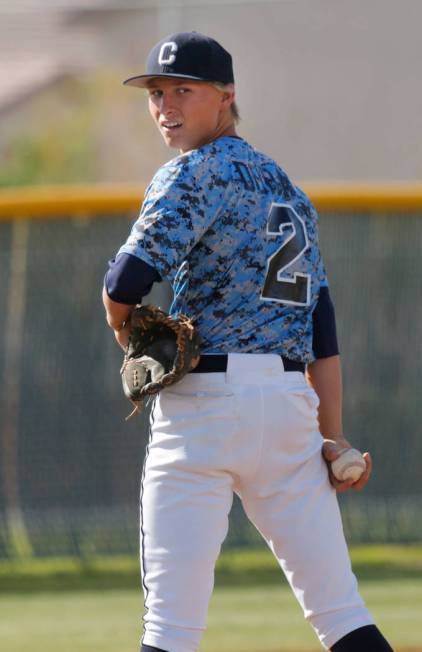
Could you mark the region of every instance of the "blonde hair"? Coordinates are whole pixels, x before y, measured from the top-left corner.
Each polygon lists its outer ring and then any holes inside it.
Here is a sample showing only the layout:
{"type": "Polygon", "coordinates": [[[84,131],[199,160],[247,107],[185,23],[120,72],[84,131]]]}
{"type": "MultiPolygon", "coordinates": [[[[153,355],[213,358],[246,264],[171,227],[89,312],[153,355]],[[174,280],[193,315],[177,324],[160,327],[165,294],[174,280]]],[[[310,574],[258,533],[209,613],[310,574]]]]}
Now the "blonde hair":
{"type": "Polygon", "coordinates": [[[231,108],[231,111],[235,124],[237,124],[240,122],[241,118],[238,107],[236,102],[234,101],[231,105],[230,110],[231,108]]]}

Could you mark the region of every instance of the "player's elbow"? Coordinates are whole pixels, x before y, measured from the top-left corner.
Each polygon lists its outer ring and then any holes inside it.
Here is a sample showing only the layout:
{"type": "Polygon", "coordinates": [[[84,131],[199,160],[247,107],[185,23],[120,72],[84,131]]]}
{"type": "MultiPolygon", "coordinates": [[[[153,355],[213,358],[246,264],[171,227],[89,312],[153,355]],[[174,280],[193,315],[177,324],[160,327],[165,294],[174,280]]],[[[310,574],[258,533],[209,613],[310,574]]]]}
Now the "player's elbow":
{"type": "Polygon", "coordinates": [[[115,330],[120,330],[126,318],[129,311],[132,306],[128,306],[121,304],[117,304],[109,297],[106,286],[103,286],[102,295],[103,305],[104,305],[106,316],[106,321],[109,327],[115,330]]]}
{"type": "Polygon", "coordinates": [[[122,322],[121,320],[114,317],[109,313],[106,313],[106,321],[109,327],[114,330],[119,330],[122,326],[122,322]]]}

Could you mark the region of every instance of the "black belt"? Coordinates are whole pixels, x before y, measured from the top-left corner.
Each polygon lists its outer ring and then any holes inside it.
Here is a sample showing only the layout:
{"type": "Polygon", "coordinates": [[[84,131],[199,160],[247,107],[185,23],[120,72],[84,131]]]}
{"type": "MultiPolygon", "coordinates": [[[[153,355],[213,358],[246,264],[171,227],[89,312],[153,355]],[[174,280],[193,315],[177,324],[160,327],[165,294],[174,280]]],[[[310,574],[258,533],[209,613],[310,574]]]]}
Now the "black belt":
{"type": "MultiPolygon", "coordinates": [[[[227,370],[228,354],[205,355],[207,354],[201,356],[199,363],[190,373],[224,372],[227,370]]],[[[281,356],[283,362],[284,370],[288,372],[292,371],[305,372],[305,363],[288,359],[287,357],[281,356]]]]}

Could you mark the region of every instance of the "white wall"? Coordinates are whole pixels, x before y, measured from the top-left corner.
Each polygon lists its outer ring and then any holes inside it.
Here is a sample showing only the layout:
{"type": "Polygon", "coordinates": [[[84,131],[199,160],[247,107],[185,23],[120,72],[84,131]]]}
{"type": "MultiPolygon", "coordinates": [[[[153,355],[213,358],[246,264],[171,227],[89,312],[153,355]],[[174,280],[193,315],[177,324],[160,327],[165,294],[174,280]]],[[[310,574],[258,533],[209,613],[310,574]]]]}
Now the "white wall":
{"type": "Polygon", "coordinates": [[[152,30],[152,12],[127,15],[124,31],[125,41],[120,52],[121,59],[136,64],[136,71],[142,68],[145,54],[155,41],[172,31],[195,29],[216,37],[233,54],[242,121],[240,132],[257,146],[275,157],[295,176],[312,179],[422,179],[422,36],[422,0],[286,0],[277,2],[232,3],[189,3],[184,6],[166,8],[167,2],[163,2],[152,30]],[[143,25],[142,14],[149,17],[143,25]]]}
{"type": "MultiPolygon", "coordinates": [[[[238,98],[242,119],[239,132],[259,148],[276,158],[295,179],[398,179],[422,179],[422,35],[422,0],[232,0],[231,4],[218,0],[115,0],[116,8],[77,15],[60,23],[64,36],[53,35],[50,42],[39,26],[46,19],[42,11],[34,13],[25,40],[25,56],[30,58],[32,32],[39,34],[35,45],[41,55],[58,59],[73,70],[83,69],[93,72],[108,69],[124,78],[142,71],[147,53],[157,40],[174,31],[195,29],[216,37],[234,56],[238,98]]],[[[119,80],[110,92],[119,106],[99,98],[101,106],[103,177],[105,181],[148,180],[158,165],[170,155],[145,117],[146,103],[142,90],[121,87],[119,80]]],[[[1,117],[0,134],[9,132],[10,115],[1,117]]],[[[8,64],[13,72],[13,39],[9,39],[8,64]]],[[[0,35],[7,29],[0,14],[0,35]]],[[[17,58],[22,50],[16,38],[15,54],[17,58]]],[[[61,7],[72,7],[72,1],[61,0],[61,7]]],[[[24,19],[14,17],[15,29],[24,19]]]]}

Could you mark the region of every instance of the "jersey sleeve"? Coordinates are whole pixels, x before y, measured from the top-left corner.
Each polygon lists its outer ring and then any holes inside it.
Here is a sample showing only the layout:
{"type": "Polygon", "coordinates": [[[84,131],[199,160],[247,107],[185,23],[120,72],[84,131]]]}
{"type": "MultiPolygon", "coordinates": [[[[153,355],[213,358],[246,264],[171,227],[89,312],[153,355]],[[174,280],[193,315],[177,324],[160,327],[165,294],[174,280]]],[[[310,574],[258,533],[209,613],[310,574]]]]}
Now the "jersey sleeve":
{"type": "Polygon", "coordinates": [[[313,216],[313,239],[314,239],[317,256],[315,267],[315,272],[319,288],[327,287],[328,289],[329,285],[326,270],[321,252],[320,245],[319,222],[319,216],[313,204],[311,204],[313,216]]]}
{"type": "Polygon", "coordinates": [[[315,207],[309,198],[299,187],[295,186],[295,190],[300,200],[300,206],[304,214],[307,218],[307,229],[310,246],[309,251],[312,267],[312,273],[315,286],[319,291],[320,288],[329,286],[325,267],[320,249],[319,226],[319,216],[315,207]]]}
{"type": "Polygon", "coordinates": [[[327,275],[324,263],[320,251],[319,254],[319,259],[317,268],[317,272],[320,289],[324,287],[328,288],[329,286],[327,275]]]}
{"type": "Polygon", "coordinates": [[[335,355],[339,353],[334,305],[329,294],[329,285],[327,275],[320,248],[318,223],[319,221],[318,214],[314,206],[310,203],[313,215],[312,226],[312,239],[314,243],[314,249],[316,254],[314,267],[314,271],[318,293],[318,299],[312,314],[313,337],[312,344],[313,353],[316,359],[325,358],[335,355]]]}
{"type": "Polygon", "coordinates": [[[141,259],[155,269],[162,278],[173,278],[181,264],[203,235],[211,226],[225,205],[231,183],[228,176],[224,178],[216,160],[200,160],[185,155],[166,165],[158,171],[147,190],[139,217],[135,223],[128,239],[118,252],[131,254],[141,259]]]}

